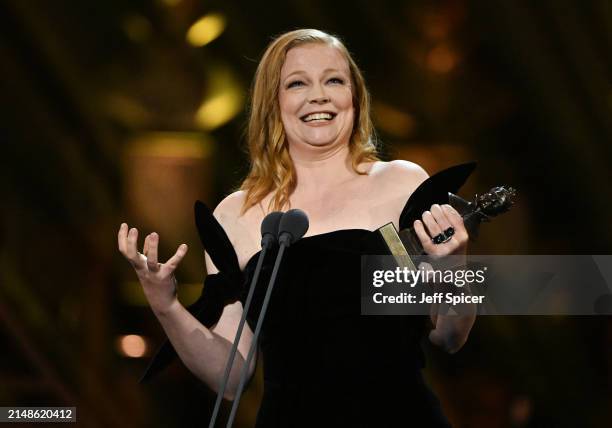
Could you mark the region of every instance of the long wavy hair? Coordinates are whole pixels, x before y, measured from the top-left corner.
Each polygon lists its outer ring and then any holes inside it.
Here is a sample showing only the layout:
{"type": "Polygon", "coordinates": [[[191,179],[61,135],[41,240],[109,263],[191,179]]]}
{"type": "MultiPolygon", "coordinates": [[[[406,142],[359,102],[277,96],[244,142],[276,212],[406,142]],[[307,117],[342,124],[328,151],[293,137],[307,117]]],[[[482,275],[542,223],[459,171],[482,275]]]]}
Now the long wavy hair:
{"type": "Polygon", "coordinates": [[[281,34],[269,44],[257,68],[252,87],[247,130],[247,147],[250,158],[250,171],[239,188],[247,193],[242,209],[242,213],[260,202],[273,191],[273,197],[269,202],[268,211],[279,210],[290,206],[289,199],[297,184],[295,169],[291,158],[281,117],[279,103],[280,74],[288,51],[297,46],[312,43],[320,43],[335,47],[343,54],[348,63],[351,77],[354,114],[353,128],[349,143],[349,150],[353,169],[360,175],[367,174],[357,168],[362,162],[378,160],[373,127],[370,115],[370,97],[362,74],[344,44],[336,37],[316,29],[301,29],[281,34]]]}

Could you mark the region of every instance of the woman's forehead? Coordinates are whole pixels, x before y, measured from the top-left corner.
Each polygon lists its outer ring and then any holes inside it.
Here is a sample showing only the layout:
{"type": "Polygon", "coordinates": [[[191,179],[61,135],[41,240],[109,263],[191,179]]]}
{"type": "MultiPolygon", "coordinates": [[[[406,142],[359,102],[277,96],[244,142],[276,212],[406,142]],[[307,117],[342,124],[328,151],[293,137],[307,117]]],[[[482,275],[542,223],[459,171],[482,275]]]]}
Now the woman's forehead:
{"type": "Polygon", "coordinates": [[[336,47],[322,43],[309,43],[303,45],[297,46],[291,49],[287,52],[285,60],[281,70],[281,77],[287,76],[293,73],[300,72],[321,72],[331,70],[335,70],[348,73],[349,69],[348,62],[342,52],[336,47]]]}

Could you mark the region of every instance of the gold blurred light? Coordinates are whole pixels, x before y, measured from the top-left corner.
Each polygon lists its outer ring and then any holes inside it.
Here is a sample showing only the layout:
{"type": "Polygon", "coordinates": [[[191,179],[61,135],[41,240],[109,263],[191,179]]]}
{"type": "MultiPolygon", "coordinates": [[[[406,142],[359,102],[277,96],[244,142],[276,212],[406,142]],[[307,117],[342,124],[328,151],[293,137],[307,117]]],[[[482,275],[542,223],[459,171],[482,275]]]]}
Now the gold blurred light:
{"type": "Polygon", "coordinates": [[[146,355],[147,348],[146,341],[142,336],[138,335],[131,334],[129,335],[120,336],[117,341],[117,349],[123,356],[133,358],[140,358],[146,355]]]}
{"type": "Polygon", "coordinates": [[[149,124],[153,122],[153,116],[143,103],[134,97],[118,92],[107,92],[103,100],[106,114],[123,125],[132,128],[146,128],[149,124]]]}
{"type": "MultiPolygon", "coordinates": [[[[209,201],[213,182],[215,141],[204,132],[143,132],[135,134],[127,141],[122,154],[122,166],[124,187],[122,196],[125,209],[139,226],[143,235],[154,231],[158,233],[163,244],[158,257],[161,262],[165,262],[176,250],[179,244],[184,243],[195,249],[199,247],[193,232],[193,202],[198,199],[209,201]]],[[[201,260],[188,255],[179,268],[190,277],[199,279],[202,269],[201,260]]],[[[192,250],[188,252],[195,256],[197,251],[192,250]]]]}
{"type": "Polygon", "coordinates": [[[435,47],[427,54],[426,61],[427,67],[431,70],[438,73],[447,73],[451,71],[456,65],[457,61],[457,55],[447,46],[442,44],[435,47]]]}
{"type": "Polygon", "coordinates": [[[241,104],[236,102],[236,97],[231,92],[225,92],[217,95],[208,99],[201,105],[196,114],[196,121],[203,129],[212,130],[222,125],[230,120],[239,110],[240,112],[241,104]]]}
{"type": "Polygon", "coordinates": [[[416,127],[416,122],[413,117],[413,116],[394,107],[381,102],[373,102],[373,110],[376,126],[385,132],[395,137],[403,138],[407,138],[413,135],[416,127]]]}
{"type": "Polygon", "coordinates": [[[187,41],[192,45],[198,47],[204,46],[219,37],[224,30],[226,25],[226,19],[222,14],[216,13],[210,13],[197,20],[189,29],[186,36],[187,41]]]}
{"type": "Polygon", "coordinates": [[[208,93],[195,114],[195,121],[198,127],[206,131],[210,131],[219,127],[228,122],[240,112],[244,106],[244,95],[241,86],[235,78],[230,70],[224,67],[218,67],[212,69],[207,79],[209,83],[208,93]]]}
{"type": "Polygon", "coordinates": [[[173,158],[184,159],[205,159],[211,156],[214,146],[212,140],[205,135],[198,133],[174,132],[151,132],[142,135],[140,138],[135,138],[128,149],[129,156],[142,156],[150,158],[164,158],[169,159],[173,158]]]}

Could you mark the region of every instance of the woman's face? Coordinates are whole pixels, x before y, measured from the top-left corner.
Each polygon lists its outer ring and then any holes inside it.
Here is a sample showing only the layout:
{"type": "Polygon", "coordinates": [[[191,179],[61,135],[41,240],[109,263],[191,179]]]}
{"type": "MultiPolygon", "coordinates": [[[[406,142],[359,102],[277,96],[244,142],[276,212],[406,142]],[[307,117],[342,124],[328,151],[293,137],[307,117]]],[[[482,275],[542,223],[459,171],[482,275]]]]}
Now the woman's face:
{"type": "Polygon", "coordinates": [[[353,127],[354,115],[350,74],[348,62],[337,48],[321,43],[312,43],[293,48],[288,51],[281,72],[279,95],[281,118],[289,145],[306,144],[313,146],[322,146],[341,143],[348,144],[353,127]]]}

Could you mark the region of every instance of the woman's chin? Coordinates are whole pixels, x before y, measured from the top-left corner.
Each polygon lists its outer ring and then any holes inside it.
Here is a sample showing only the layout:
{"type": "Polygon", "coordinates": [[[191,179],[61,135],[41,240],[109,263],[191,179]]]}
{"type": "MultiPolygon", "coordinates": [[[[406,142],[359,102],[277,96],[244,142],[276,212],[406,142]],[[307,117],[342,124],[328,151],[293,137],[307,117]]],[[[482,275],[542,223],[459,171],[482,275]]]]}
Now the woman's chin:
{"type": "MultiPolygon", "coordinates": [[[[304,138],[303,142],[311,146],[321,147],[330,146],[334,146],[338,144],[338,142],[344,140],[340,136],[336,135],[315,135],[317,136],[312,136],[304,138]]],[[[347,143],[349,138],[346,138],[347,143]]]]}
{"type": "Polygon", "coordinates": [[[348,145],[350,135],[344,137],[336,133],[332,134],[324,134],[294,136],[294,138],[288,137],[289,145],[296,148],[300,147],[307,148],[307,147],[316,148],[336,147],[344,142],[348,145]]]}
{"type": "Polygon", "coordinates": [[[305,142],[306,144],[311,146],[322,147],[329,146],[334,144],[334,140],[321,140],[318,139],[314,140],[306,140],[305,142]]]}

